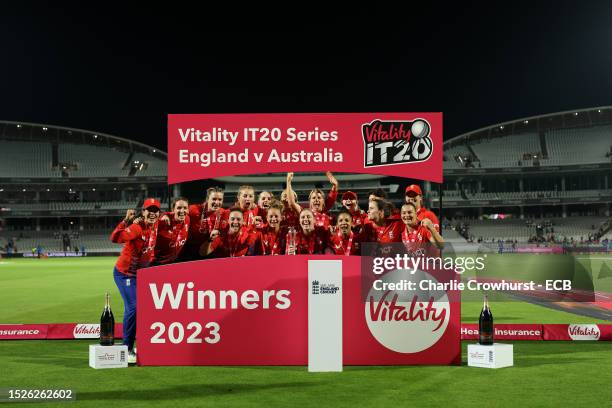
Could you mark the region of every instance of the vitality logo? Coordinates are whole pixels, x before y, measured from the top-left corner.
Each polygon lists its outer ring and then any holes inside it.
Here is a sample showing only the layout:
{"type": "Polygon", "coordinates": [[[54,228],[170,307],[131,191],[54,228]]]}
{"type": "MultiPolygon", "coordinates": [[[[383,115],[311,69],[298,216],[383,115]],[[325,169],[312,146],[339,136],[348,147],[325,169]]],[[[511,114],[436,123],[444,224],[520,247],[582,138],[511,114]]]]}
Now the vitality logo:
{"type": "Polygon", "coordinates": [[[368,167],[426,161],[431,156],[433,149],[433,144],[430,137],[431,131],[430,123],[423,119],[416,119],[412,121],[382,121],[377,119],[362,125],[362,134],[364,142],[364,167],[368,167]]]}

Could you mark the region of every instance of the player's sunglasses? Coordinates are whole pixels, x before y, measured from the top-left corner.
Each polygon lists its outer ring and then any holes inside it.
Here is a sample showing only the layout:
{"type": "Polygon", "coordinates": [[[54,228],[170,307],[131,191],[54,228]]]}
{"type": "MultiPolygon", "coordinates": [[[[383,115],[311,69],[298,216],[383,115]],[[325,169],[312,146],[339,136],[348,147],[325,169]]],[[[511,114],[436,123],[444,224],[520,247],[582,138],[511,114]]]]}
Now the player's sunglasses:
{"type": "Polygon", "coordinates": [[[160,212],[160,209],[156,207],[150,207],[145,209],[146,210],[150,212],[156,213],[160,212]]]}

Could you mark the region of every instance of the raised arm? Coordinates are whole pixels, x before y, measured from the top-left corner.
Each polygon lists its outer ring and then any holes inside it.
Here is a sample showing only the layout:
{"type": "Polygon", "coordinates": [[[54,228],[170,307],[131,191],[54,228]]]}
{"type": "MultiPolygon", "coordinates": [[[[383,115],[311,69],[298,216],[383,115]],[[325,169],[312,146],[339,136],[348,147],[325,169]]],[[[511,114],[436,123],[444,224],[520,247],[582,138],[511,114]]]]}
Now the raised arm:
{"type": "Polygon", "coordinates": [[[338,186],[339,184],[337,180],[330,171],[327,171],[326,174],[327,177],[332,186],[331,190],[329,191],[325,201],[325,211],[329,211],[334,205],[337,199],[338,193],[338,186]]]}
{"type": "Polygon", "coordinates": [[[292,188],[292,181],[294,174],[293,172],[289,172],[291,173],[287,173],[287,178],[286,182],[287,186],[287,198],[290,208],[293,208],[298,214],[302,211],[302,207],[296,202],[296,197],[295,193],[292,188]]]}
{"type": "Polygon", "coordinates": [[[434,223],[428,218],[424,218],[421,222],[421,226],[422,225],[429,230],[431,234],[430,238],[430,242],[440,249],[444,247],[445,242],[443,238],[439,233],[435,227],[434,223]]]}
{"type": "Polygon", "coordinates": [[[117,226],[111,234],[110,239],[113,243],[123,243],[133,239],[140,234],[141,230],[137,223],[141,219],[135,217],[136,213],[135,209],[128,209],[125,217],[117,226]],[[138,228],[129,228],[136,223],[135,227],[137,226],[138,228]]]}

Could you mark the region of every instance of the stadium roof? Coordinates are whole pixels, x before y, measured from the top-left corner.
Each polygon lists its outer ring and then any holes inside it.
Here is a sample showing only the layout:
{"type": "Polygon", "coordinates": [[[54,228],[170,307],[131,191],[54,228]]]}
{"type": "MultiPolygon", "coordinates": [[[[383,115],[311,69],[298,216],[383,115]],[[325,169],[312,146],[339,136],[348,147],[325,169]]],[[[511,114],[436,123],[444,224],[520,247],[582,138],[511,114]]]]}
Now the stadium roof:
{"type": "Polygon", "coordinates": [[[444,142],[444,149],[459,145],[465,144],[465,142],[476,141],[482,138],[486,138],[506,136],[528,132],[536,132],[557,129],[588,127],[595,125],[608,125],[612,124],[612,106],[603,106],[599,107],[565,111],[521,118],[485,127],[456,136],[444,142]]]}
{"type": "Polygon", "coordinates": [[[75,128],[44,124],[10,121],[0,121],[0,139],[7,140],[17,140],[74,143],[79,143],[126,149],[146,153],[167,161],[167,153],[155,147],[124,138],[104,133],[75,128]]]}

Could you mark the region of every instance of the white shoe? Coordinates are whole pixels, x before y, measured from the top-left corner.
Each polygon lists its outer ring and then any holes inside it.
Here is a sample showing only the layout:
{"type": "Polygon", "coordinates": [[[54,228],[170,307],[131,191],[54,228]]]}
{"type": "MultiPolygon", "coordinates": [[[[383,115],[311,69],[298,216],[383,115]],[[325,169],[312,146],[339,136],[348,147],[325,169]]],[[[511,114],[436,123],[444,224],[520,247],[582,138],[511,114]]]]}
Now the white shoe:
{"type": "Polygon", "coordinates": [[[136,364],[137,362],[137,355],[134,349],[130,351],[128,351],[128,364],[136,364]]]}

